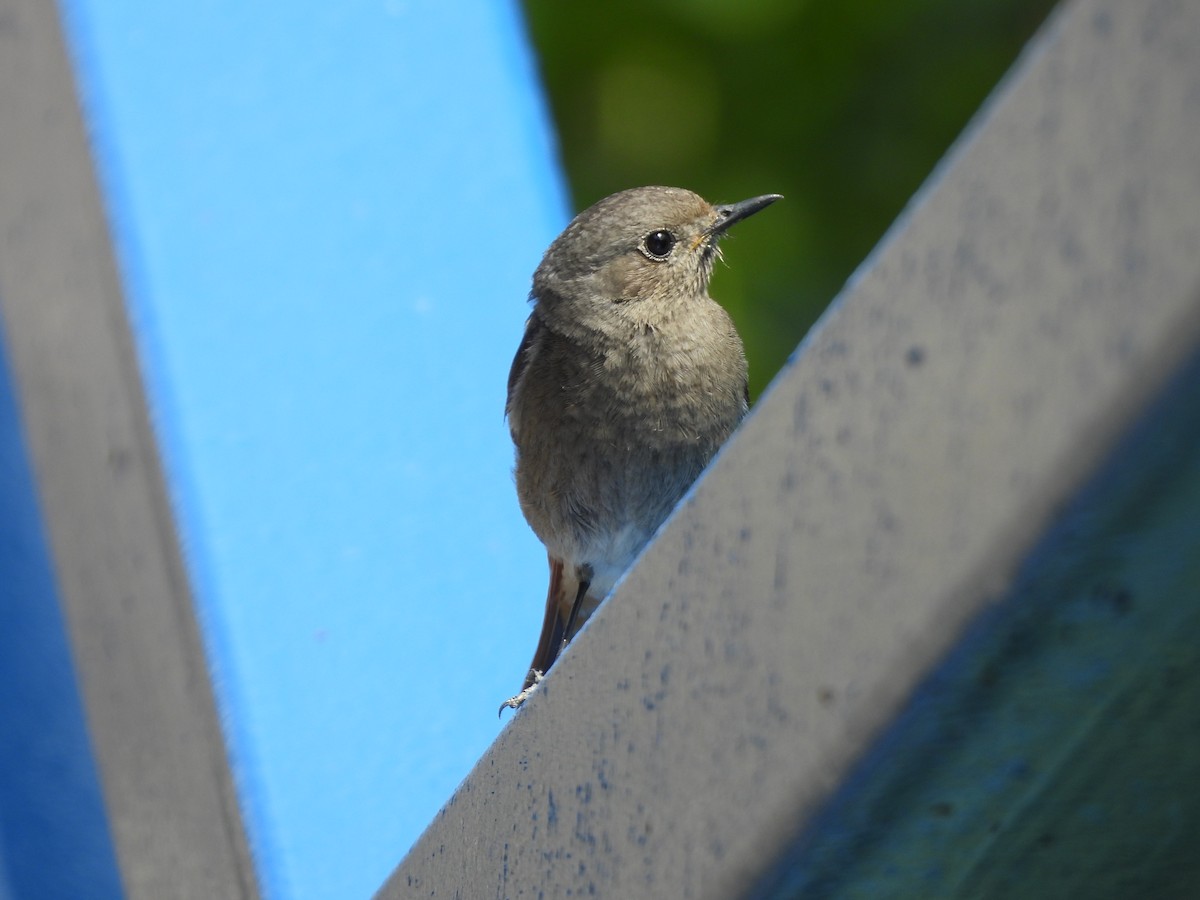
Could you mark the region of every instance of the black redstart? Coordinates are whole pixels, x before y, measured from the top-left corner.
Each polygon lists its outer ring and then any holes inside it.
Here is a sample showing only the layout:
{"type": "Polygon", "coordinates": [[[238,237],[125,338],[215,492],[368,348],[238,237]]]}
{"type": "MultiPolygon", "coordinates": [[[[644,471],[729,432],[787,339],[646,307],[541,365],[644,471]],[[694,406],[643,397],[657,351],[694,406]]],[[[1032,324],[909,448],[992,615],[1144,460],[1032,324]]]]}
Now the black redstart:
{"type": "Polygon", "coordinates": [[[518,708],[648,541],[748,410],[746,358],[730,316],[706,294],[721,237],[731,225],[781,199],[774,193],[727,205],[712,205],[687,189],[653,186],[619,192],[582,211],[550,246],[533,276],[533,308],[509,375],[506,411],[516,451],[516,484],[522,512],[549,552],[550,582],[541,636],[521,692],[500,707],[518,708]]]}

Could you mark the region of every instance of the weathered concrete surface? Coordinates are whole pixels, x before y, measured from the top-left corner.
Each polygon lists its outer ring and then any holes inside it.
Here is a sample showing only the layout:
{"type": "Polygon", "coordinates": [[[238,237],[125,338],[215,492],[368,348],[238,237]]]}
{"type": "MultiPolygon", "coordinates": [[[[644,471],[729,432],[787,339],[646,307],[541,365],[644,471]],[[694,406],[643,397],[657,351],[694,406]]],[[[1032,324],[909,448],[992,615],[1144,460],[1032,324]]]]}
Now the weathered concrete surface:
{"type": "Polygon", "coordinates": [[[872,749],[919,685],[993,603],[1010,594],[1026,556],[1198,345],[1200,314],[1200,6],[1189,2],[1098,0],[1068,4],[1037,39],[970,131],[805,344],[712,469],[535,696],[497,741],[381,891],[380,897],[729,897],[750,888],[872,749]]]}
{"type": "Polygon", "coordinates": [[[257,894],[185,576],[147,417],[113,256],[54,3],[0,0],[0,330],[12,365],[78,673],[126,895],[132,899],[250,897],[257,894]]]}

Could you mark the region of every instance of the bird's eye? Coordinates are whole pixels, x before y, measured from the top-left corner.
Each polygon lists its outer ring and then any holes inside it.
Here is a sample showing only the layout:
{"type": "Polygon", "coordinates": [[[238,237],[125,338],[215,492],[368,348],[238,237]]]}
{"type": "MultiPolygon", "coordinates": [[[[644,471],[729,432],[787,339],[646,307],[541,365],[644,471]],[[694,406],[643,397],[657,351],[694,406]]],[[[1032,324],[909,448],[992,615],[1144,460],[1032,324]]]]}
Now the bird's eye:
{"type": "Polygon", "coordinates": [[[664,230],[657,230],[646,235],[641,242],[640,248],[646,256],[657,261],[665,260],[676,244],[676,238],[671,232],[664,230]]]}

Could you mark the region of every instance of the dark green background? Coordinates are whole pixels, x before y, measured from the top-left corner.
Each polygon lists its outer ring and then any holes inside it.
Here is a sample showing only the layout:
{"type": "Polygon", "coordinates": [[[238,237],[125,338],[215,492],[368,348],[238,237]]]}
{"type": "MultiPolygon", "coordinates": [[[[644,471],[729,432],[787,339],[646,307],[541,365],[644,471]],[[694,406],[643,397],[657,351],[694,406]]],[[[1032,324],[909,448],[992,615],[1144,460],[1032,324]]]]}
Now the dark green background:
{"type": "Polygon", "coordinates": [[[526,0],[526,12],[559,135],[562,156],[577,210],[619,189],[654,183],[691,188],[716,203],[772,192],[783,193],[787,199],[735,229],[725,245],[727,266],[718,266],[711,293],[734,315],[750,357],[752,394],[757,397],[817,317],[900,212],[1054,6],[1051,0],[825,0],[651,0],[592,3],[526,0]]]}

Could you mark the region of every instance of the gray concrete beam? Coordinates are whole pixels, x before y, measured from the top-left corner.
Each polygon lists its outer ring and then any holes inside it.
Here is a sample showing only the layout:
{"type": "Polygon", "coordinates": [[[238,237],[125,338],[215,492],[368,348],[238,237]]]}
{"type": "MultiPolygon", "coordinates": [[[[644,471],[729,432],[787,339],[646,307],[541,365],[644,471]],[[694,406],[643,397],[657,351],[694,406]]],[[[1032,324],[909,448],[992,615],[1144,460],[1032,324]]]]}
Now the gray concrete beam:
{"type": "MultiPolygon", "coordinates": [[[[846,778],[888,778],[885,737],[913,708],[914,692],[1003,606],[1021,607],[1030,561],[1103,465],[1119,466],[1129,432],[1200,347],[1200,6],[1177,0],[1078,0],[1060,10],[654,543],[445,807],[378,895],[385,898],[494,896],[729,897],[758,884],[765,894],[797,885],[788,866],[761,880],[833,800],[855,791],[846,778]]],[[[991,809],[1002,818],[1029,795],[1000,792],[991,809]]],[[[859,859],[849,856],[846,896],[859,859]]],[[[1195,406],[1168,406],[1186,417],[1195,406]]]]}
{"type": "Polygon", "coordinates": [[[32,0],[0,0],[0,316],[47,529],[125,891],[129,898],[250,897],[257,893],[190,597],[147,414],[110,242],[55,6],[32,0]]]}

